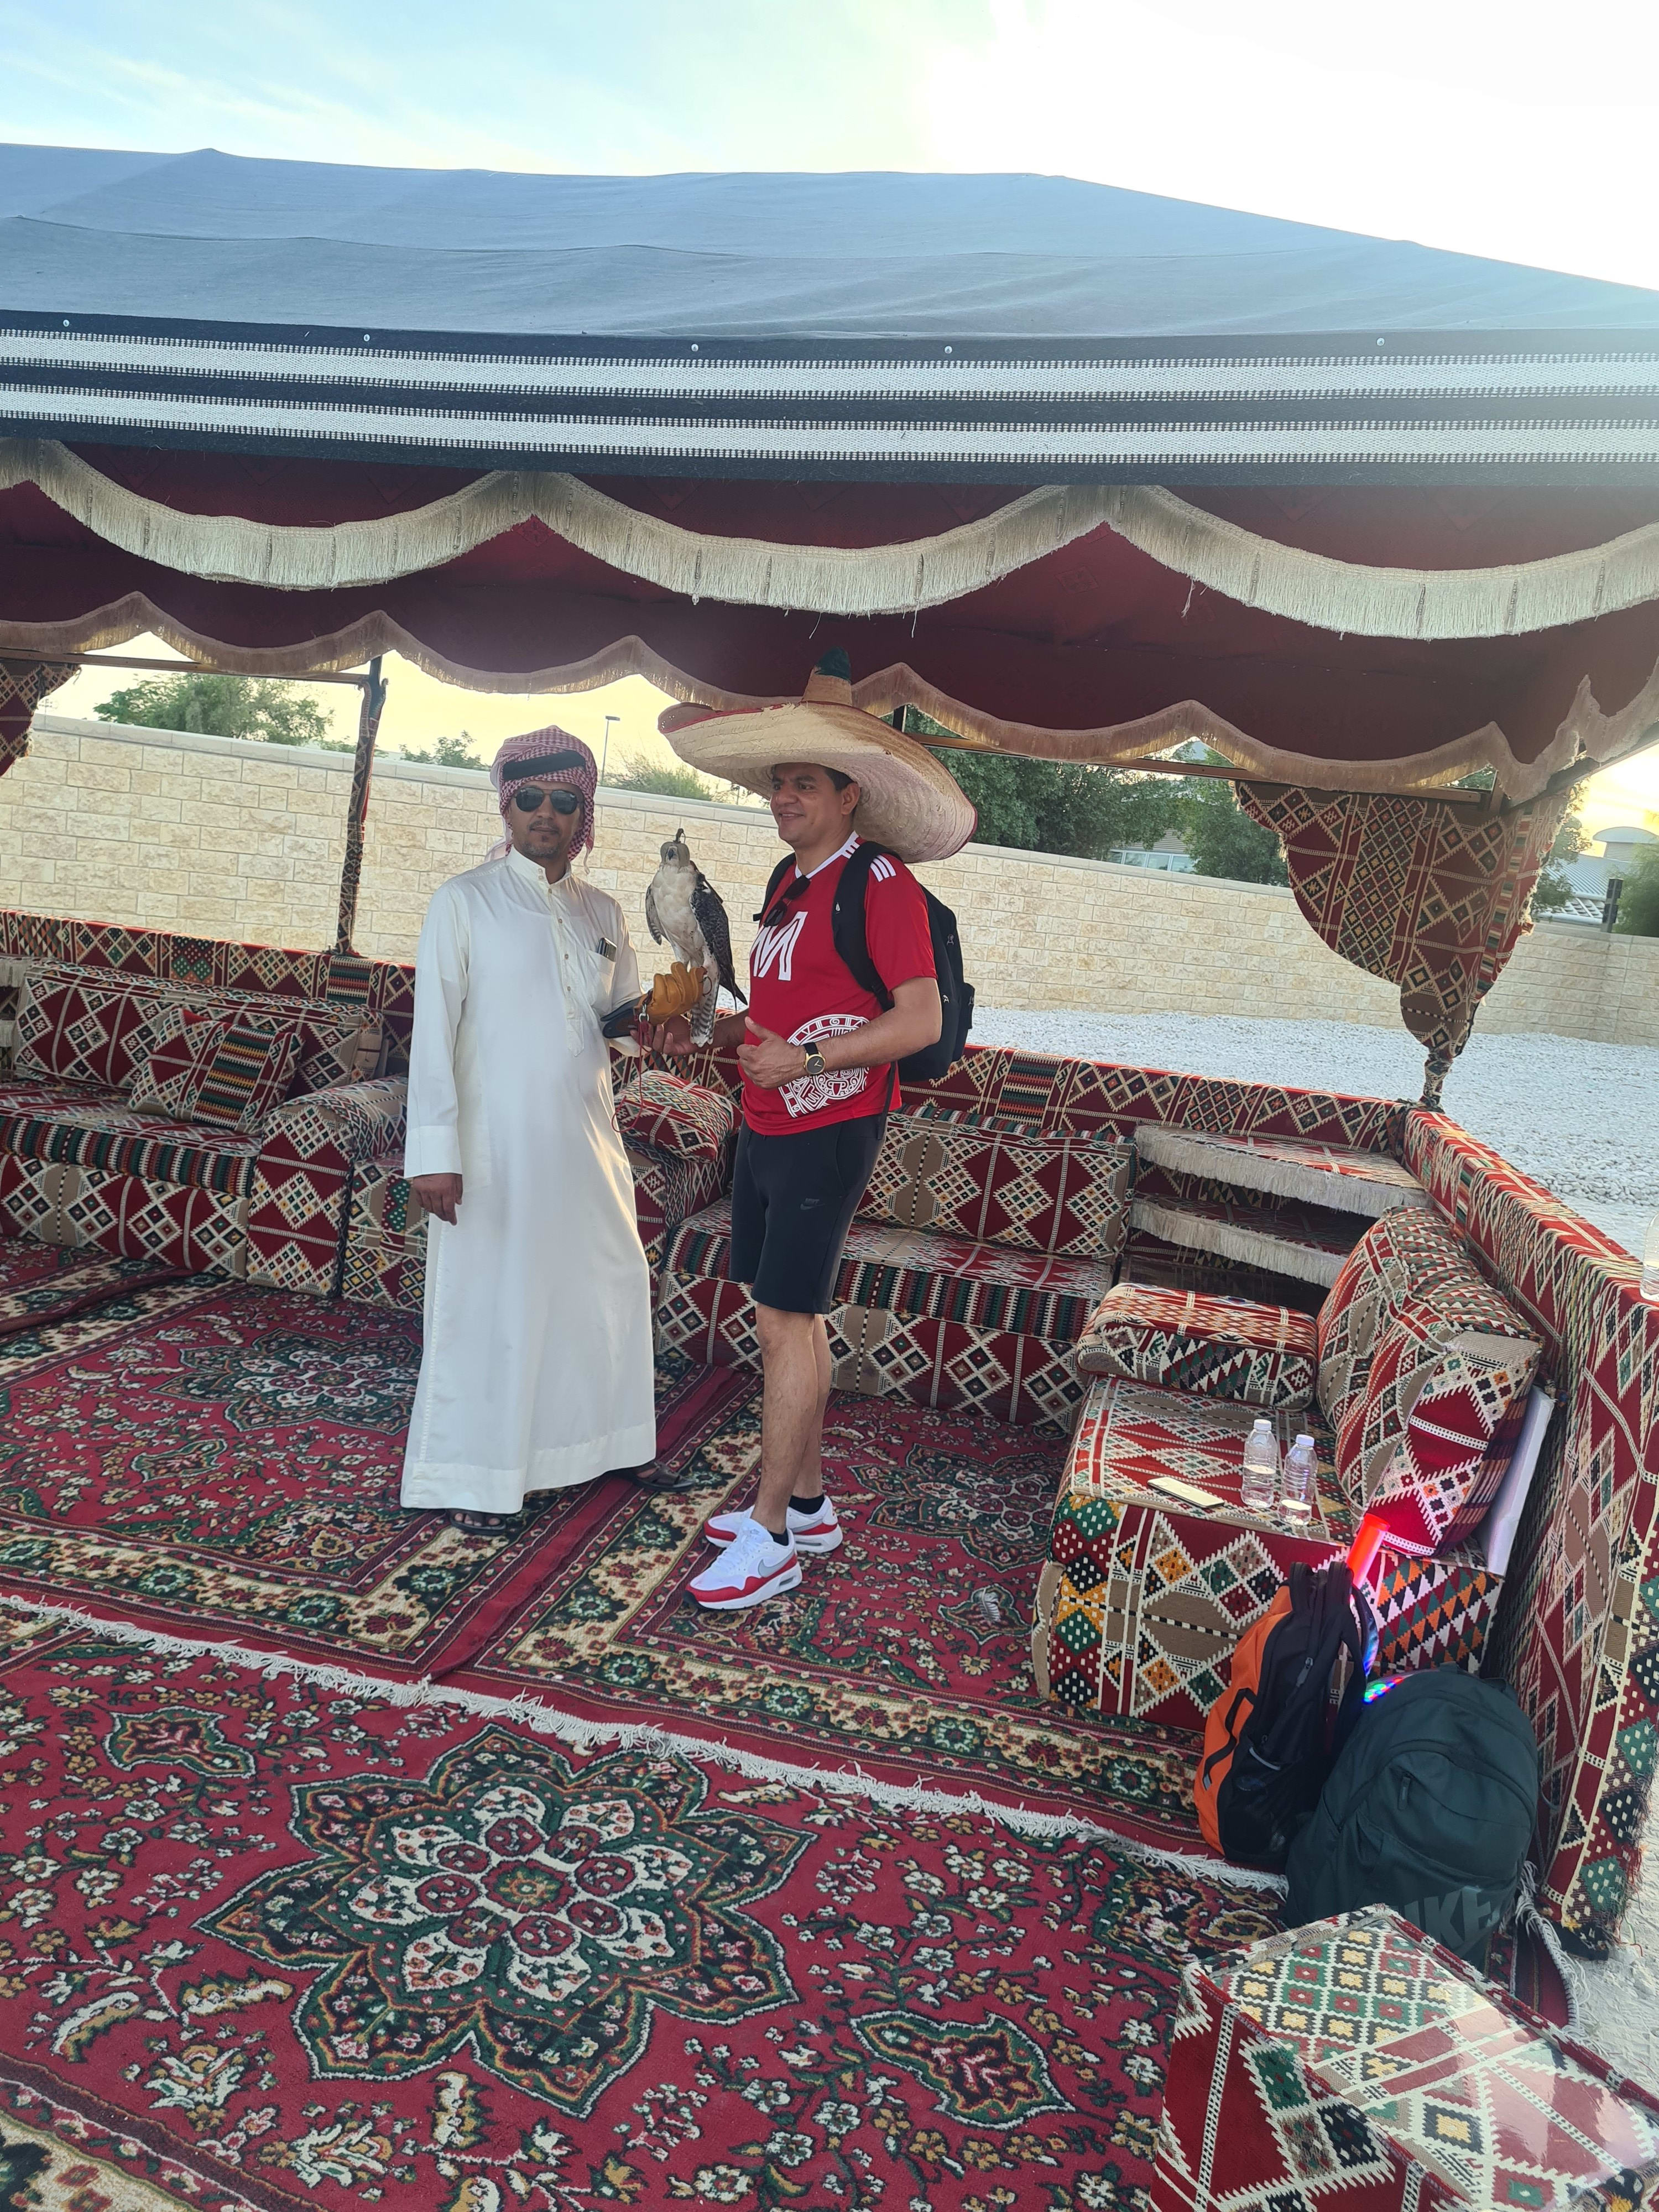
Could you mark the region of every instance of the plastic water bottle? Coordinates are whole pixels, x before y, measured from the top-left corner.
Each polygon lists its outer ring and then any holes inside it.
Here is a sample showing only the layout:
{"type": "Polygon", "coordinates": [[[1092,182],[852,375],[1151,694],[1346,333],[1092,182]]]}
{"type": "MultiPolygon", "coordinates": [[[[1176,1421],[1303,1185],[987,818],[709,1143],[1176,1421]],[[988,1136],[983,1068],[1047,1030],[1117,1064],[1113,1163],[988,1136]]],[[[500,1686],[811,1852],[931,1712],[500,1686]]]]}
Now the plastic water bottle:
{"type": "Polygon", "coordinates": [[[1316,1453],[1312,1436],[1304,1433],[1297,1435],[1293,1447],[1285,1459],[1281,1477],[1280,1509],[1288,1521],[1304,1525],[1311,1517],[1313,1490],[1316,1468],[1316,1453]]]}
{"type": "Polygon", "coordinates": [[[1257,1419],[1244,1446],[1242,1500],[1247,1510],[1266,1514],[1272,1512],[1275,1504],[1280,1455],[1272,1424],[1267,1419],[1257,1419]]]}
{"type": "Polygon", "coordinates": [[[1659,1304],[1659,1212],[1656,1212],[1650,1221],[1645,1236],[1641,1291],[1644,1299],[1659,1304]]]}

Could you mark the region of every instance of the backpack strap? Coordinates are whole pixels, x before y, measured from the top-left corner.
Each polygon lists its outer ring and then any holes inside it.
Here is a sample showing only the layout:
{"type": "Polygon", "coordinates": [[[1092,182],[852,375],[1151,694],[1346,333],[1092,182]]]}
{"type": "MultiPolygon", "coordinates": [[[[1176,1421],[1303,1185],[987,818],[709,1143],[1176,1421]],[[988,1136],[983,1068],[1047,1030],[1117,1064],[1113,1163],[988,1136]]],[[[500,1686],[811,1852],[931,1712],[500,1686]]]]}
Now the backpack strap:
{"type": "Polygon", "coordinates": [[[762,909],[751,917],[757,925],[763,923],[789,872],[797,865],[793,853],[787,853],[776,865],[769,876],[763,896],[762,909]]]}
{"type": "Polygon", "coordinates": [[[884,854],[884,848],[861,842],[845,865],[836,888],[831,917],[832,941],[837,954],[860,988],[876,998],[884,1012],[890,1010],[895,1001],[875,966],[868,949],[866,920],[866,902],[869,878],[874,861],[884,854]]]}

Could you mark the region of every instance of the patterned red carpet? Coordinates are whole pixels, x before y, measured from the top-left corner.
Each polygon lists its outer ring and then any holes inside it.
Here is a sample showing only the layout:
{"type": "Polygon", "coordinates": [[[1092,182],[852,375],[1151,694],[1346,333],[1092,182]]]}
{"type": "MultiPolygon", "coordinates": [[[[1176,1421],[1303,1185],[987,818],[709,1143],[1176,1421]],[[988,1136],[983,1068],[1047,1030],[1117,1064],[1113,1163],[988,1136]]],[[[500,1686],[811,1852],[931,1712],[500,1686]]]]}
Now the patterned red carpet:
{"type": "Polygon", "coordinates": [[[391,2204],[449,2212],[574,2212],[598,2203],[1074,2212],[1133,2205],[1147,2181],[1177,1958],[1251,1942],[1271,1925],[1251,1894],[1136,1865],[1097,1842],[1036,1842],[981,1819],[885,1815],[844,1797],[743,1778],[700,1761],[632,1750],[578,1757],[519,1726],[383,1704],[202,1659],[174,1659],[15,1622],[0,1632],[0,1857],[14,1873],[0,1898],[0,2197],[65,2212],[284,2212],[391,2204]]]}
{"type": "Polygon", "coordinates": [[[805,1562],[805,1583],[789,1599],[744,1613],[707,1613],[684,1587],[708,1556],[700,1529],[708,1513],[752,1497],[758,1448],[758,1396],[750,1392],[688,1457],[700,1487],[684,1495],[650,1497],[610,1484],[596,1489],[580,1522],[573,1514],[556,1567],[538,1593],[459,1681],[499,1695],[539,1689],[564,1709],[717,1737],[763,1754],[1056,1810],[1083,1811],[1115,1832],[1165,1846],[1201,1850],[1190,1799],[1193,1739],[1164,1729],[1078,1716],[1036,1695],[1028,1664],[1031,1607],[1064,1443],[1055,1437],[856,1396],[832,1398],[825,1438],[826,1478],[848,1531],[839,1552],[805,1562]]]}
{"type": "MultiPolygon", "coordinates": [[[[550,1497],[511,1538],[468,1536],[436,1515],[404,1513],[397,1499],[404,1431],[418,1364],[418,1331],[407,1316],[185,1277],[167,1288],[102,1305],[80,1320],[0,1345],[0,1589],[68,1603],[175,1633],[348,1660],[380,1673],[422,1673],[464,1662],[524,1601],[559,1554],[562,1524],[585,1504],[580,1492],[550,1497]]],[[[669,1437],[732,1397],[735,1378],[685,1368],[662,1381],[661,1420],[669,1437]]]]}
{"type": "Polygon", "coordinates": [[[43,1358],[77,1344],[96,1341],[106,1328],[125,1324],[144,1313],[159,1311],[203,1294],[203,1280],[143,1261],[114,1259],[99,1252],[0,1238],[0,1382],[29,1370],[43,1358]]]}
{"type": "Polygon", "coordinates": [[[1030,1608],[1061,1447],[1057,1437],[858,1397],[834,1401],[827,1442],[829,1478],[850,1533],[789,1601],[744,1615],[704,1614],[684,1590],[706,1554],[700,1528],[708,1512],[750,1496],[758,1440],[754,1377],[668,1359],[658,1373],[662,1465],[696,1481],[687,1493],[653,1495],[618,1478],[542,1499],[512,1534],[476,1535],[398,1505],[398,1478],[418,1358],[416,1326],[404,1315],[190,1279],[83,1316],[0,1376],[0,1589],[188,1637],[334,1660],[381,1675],[429,1674],[501,1698],[529,1692],[589,1718],[642,1723],[830,1771],[854,1765],[889,1780],[1083,1814],[1121,1834],[1199,1849],[1189,1803],[1190,1738],[1077,1717],[1036,1696],[1027,1662],[1030,1608]]]}

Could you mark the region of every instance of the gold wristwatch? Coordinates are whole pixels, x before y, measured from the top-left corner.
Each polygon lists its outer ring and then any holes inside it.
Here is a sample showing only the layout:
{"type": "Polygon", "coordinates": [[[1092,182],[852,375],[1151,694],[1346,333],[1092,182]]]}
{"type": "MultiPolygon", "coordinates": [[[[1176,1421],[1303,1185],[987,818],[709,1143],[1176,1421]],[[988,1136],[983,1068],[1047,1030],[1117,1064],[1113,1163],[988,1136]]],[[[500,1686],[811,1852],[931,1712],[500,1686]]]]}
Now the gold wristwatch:
{"type": "Polygon", "coordinates": [[[826,1064],[821,1053],[816,1048],[805,1048],[805,1063],[802,1073],[804,1078],[822,1076],[826,1071],[826,1064]]]}

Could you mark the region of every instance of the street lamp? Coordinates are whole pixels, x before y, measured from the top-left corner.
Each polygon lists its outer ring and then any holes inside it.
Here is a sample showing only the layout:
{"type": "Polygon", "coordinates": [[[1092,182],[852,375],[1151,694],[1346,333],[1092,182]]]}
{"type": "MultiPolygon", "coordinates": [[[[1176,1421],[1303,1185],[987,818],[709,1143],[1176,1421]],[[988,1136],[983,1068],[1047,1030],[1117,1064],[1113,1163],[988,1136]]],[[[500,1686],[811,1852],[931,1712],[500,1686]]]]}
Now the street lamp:
{"type": "Polygon", "coordinates": [[[604,718],[605,723],[602,744],[602,757],[600,767],[600,782],[605,781],[605,769],[608,759],[608,750],[610,729],[613,722],[620,722],[620,714],[608,714],[604,718]]]}

